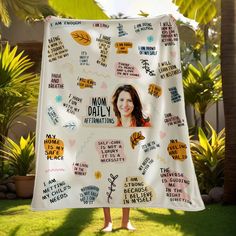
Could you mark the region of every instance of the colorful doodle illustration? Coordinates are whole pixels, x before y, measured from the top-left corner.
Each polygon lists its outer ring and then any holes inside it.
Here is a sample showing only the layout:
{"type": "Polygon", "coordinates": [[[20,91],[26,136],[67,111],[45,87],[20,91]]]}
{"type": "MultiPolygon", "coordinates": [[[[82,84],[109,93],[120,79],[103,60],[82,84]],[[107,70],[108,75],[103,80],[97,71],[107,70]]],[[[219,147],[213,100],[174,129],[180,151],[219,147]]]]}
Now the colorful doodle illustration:
{"type": "Polygon", "coordinates": [[[56,103],[61,103],[62,101],[62,96],[61,95],[57,95],[55,98],[56,103]]]}
{"type": "Polygon", "coordinates": [[[97,180],[101,179],[102,175],[101,171],[95,171],[94,175],[97,180]]]}
{"type": "Polygon", "coordinates": [[[81,30],[77,30],[72,32],[71,31],[71,35],[74,40],[81,45],[86,46],[87,46],[91,44],[91,36],[85,31],[81,30]]]}
{"type": "Polygon", "coordinates": [[[162,131],[160,131],[160,132],[159,136],[160,134],[160,139],[164,139],[166,136],[166,132],[162,131]]]}
{"type": "Polygon", "coordinates": [[[63,172],[66,170],[63,168],[53,168],[45,170],[46,173],[51,172],[63,172]]]}
{"type": "Polygon", "coordinates": [[[154,41],[154,37],[151,35],[147,37],[147,41],[150,43],[152,43],[154,41]]]}
{"type": "Polygon", "coordinates": [[[110,174],[110,177],[108,179],[109,184],[108,189],[107,193],[106,191],[107,197],[107,201],[109,204],[112,199],[112,194],[116,189],[115,190],[116,184],[115,186],[115,181],[118,177],[118,175],[115,175],[115,176],[112,174],[110,174]]]}
{"type": "Polygon", "coordinates": [[[77,128],[77,124],[75,122],[71,121],[62,126],[65,128],[72,131],[76,129],[77,128]]]}
{"type": "Polygon", "coordinates": [[[68,141],[69,143],[70,148],[71,147],[75,145],[76,141],[75,139],[69,139],[68,141]]]}
{"type": "Polygon", "coordinates": [[[145,139],[146,138],[142,135],[141,131],[137,132],[134,132],[130,137],[130,141],[132,149],[136,148],[134,147],[137,146],[140,141],[145,139]]]}
{"type": "Polygon", "coordinates": [[[97,71],[86,69],[83,68],[82,72],[87,75],[91,74],[89,75],[93,76],[100,77],[107,79],[111,78],[110,74],[108,73],[106,73],[106,74],[99,71],[97,71]]]}
{"type": "Polygon", "coordinates": [[[152,71],[150,68],[150,65],[148,61],[148,59],[140,59],[142,66],[142,67],[145,71],[148,75],[149,73],[149,76],[156,76],[156,75],[153,69],[152,71]]]}

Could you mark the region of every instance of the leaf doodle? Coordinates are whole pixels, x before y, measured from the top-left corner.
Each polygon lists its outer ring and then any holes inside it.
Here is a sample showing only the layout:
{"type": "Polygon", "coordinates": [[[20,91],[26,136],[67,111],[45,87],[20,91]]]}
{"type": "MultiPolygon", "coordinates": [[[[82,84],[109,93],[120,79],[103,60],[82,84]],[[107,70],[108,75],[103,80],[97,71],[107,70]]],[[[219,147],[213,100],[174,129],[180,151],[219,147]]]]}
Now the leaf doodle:
{"type": "Polygon", "coordinates": [[[137,144],[138,144],[140,140],[144,140],[146,138],[142,135],[141,131],[137,132],[134,132],[130,137],[131,148],[132,146],[133,150],[137,144]]]}
{"type": "Polygon", "coordinates": [[[112,196],[111,195],[113,191],[114,193],[115,189],[113,189],[117,186],[114,184],[115,181],[118,177],[118,175],[113,176],[112,172],[110,175],[111,178],[108,178],[108,182],[110,183],[110,187],[109,185],[108,188],[109,192],[106,192],[107,198],[108,203],[110,203],[110,200],[112,200],[112,196]]]}
{"type": "Polygon", "coordinates": [[[67,128],[71,130],[74,130],[76,128],[76,124],[74,122],[70,122],[66,124],[62,127],[64,127],[67,128]]]}
{"type": "Polygon", "coordinates": [[[76,42],[82,45],[86,46],[90,45],[91,41],[91,38],[89,34],[85,31],[78,30],[76,31],[71,32],[71,35],[76,42]]]}

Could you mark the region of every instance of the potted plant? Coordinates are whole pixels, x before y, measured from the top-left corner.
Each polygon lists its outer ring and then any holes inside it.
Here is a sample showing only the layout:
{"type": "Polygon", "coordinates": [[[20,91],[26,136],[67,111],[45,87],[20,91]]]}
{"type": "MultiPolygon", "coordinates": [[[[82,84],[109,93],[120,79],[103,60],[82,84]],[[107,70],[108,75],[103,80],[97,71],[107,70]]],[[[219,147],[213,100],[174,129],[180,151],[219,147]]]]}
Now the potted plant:
{"type": "Polygon", "coordinates": [[[33,193],[34,181],[35,176],[32,173],[35,167],[35,150],[34,145],[35,135],[31,136],[30,133],[27,138],[21,137],[19,143],[14,142],[11,138],[7,137],[4,138],[4,142],[2,145],[3,149],[0,149],[0,155],[10,166],[14,172],[14,179],[16,187],[16,193],[18,197],[24,198],[28,198],[32,197],[33,193]]]}

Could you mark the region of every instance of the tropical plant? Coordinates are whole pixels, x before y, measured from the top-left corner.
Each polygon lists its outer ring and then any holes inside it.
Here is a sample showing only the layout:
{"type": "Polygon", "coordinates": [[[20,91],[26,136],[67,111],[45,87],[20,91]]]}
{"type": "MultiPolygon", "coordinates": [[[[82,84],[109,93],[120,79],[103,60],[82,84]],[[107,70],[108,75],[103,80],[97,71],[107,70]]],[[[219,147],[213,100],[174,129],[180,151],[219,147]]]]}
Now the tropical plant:
{"type": "Polygon", "coordinates": [[[220,63],[214,67],[211,63],[204,67],[199,61],[198,64],[198,69],[191,64],[189,65],[183,74],[183,81],[185,100],[187,104],[191,104],[196,112],[200,113],[201,123],[201,128],[206,132],[205,119],[205,114],[209,107],[222,98],[222,83],[221,78],[220,63]]]}
{"type": "Polygon", "coordinates": [[[32,138],[29,134],[26,139],[22,136],[20,139],[19,144],[18,144],[8,137],[4,137],[4,141],[2,144],[2,149],[0,149],[0,157],[1,157],[7,162],[14,172],[14,175],[25,176],[33,171],[35,166],[35,154],[34,143],[35,137],[33,134],[32,138]]]}
{"type": "Polygon", "coordinates": [[[87,19],[106,19],[110,18],[103,12],[103,10],[95,0],[72,0],[68,1],[62,0],[48,0],[49,5],[59,13],[57,14],[64,16],[68,18],[87,19]]]}
{"type": "Polygon", "coordinates": [[[129,17],[124,15],[124,14],[120,12],[116,15],[111,15],[111,19],[128,19],[129,17]]]}
{"type": "Polygon", "coordinates": [[[224,129],[217,135],[216,131],[209,125],[211,132],[211,137],[207,138],[205,134],[201,128],[198,129],[198,136],[199,140],[191,140],[190,145],[191,143],[191,152],[196,173],[198,180],[200,191],[203,193],[208,193],[210,189],[216,186],[223,186],[224,178],[224,171],[225,149],[225,131],[224,129]]]}
{"type": "MultiPolygon", "coordinates": [[[[235,134],[236,132],[236,101],[235,97],[236,79],[235,81],[236,74],[235,67],[236,69],[235,60],[236,62],[235,39],[235,35],[236,21],[235,17],[236,13],[236,7],[235,0],[222,1],[218,0],[217,1],[199,0],[196,1],[194,0],[185,1],[181,0],[171,0],[177,5],[181,4],[185,4],[187,10],[191,10],[193,12],[192,16],[196,16],[200,14],[202,17],[207,19],[210,15],[214,19],[214,14],[209,13],[207,15],[208,9],[212,10],[212,8],[209,8],[209,3],[216,3],[218,10],[221,3],[222,22],[221,25],[221,49],[222,81],[225,121],[226,142],[225,145],[226,150],[225,155],[225,169],[224,173],[225,177],[224,184],[224,202],[228,204],[236,204],[236,160],[235,156],[236,138],[235,134]],[[189,4],[194,4],[194,8],[192,5],[186,5],[189,4]]],[[[214,8],[212,13],[216,12],[214,8]]],[[[184,14],[186,17],[190,17],[188,15],[184,14]]],[[[183,10],[179,12],[183,14],[183,10]]],[[[200,22],[196,18],[195,21],[200,22]]]]}
{"type": "Polygon", "coordinates": [[[5,162],[3,167],[2,174],[0,177],[0,183],[1,185],[1,181],[2,183],[3,181],[8,179],[14,175],[14,171],[9,164],[5,162]]]}
{"type": "Polygon", "coordinates": [[[224,173],[225,177],[224,186],[224,202],[228,204],[236,204],[236,150],[235,152],[236,144],[236,78],[236,46],[236,39],[235,35],[236,21],[235,14],[236,16],[236,5],[235,0],[229,0],[227,1],[222,1],[222,24],[221,45],[222,53],[221,57],[222,69],[223,93],[223,97],[225,117],[226,142],[225,145],[226,150],[225,163],[225,169],[224,173]]]}
{"type": "Polygon", "coordinates": [[[217,14],[217,9],[219,12],[219,7],[220,1],[216,0],[208,1],[210,0],[191,0],[187,1],[181,0],[173,0],[171,1],[179,7],[178,10],[186,17],[192,19],[201,24],[205,24],[205,25],[211,21],[217,14]]]}
{"type": "Polygon", "coordinates": [[[199,23],[199,25],[203,32],[204,36],[204,43],[206,54],[206,64],[210,63],[209,62],[208,55],[209,57],[209,45],[210,47],[209,38],[209,30],[213,21],[213,19],[217,17],[219,15],[220,11],[220,5],[221,1],[219,0],[190,0],[186,1],[182,0],[172,0],[172,2],[178,6],[178,11],[184,15],[186,17],[194,20],[199,23]]]}
{"type": "Polygon", "coordinates": [[[204,39],[203,34],[201,29],[195,29],[190,25],[179,20],[177,20],[177,24],[179,33],[180,41],[180,48],[182,64],[184,66],[190,64],[188,63],[192,63],[194,64],[201,59],[201,53],[204,43],[204,39]]]}
{"type": "MultiPolygon", "coordinates": [[[[0,109],[0,149],[1,147],[1,143],[5,142],[3,137],[8,135],[9,130],[16,124],[20,122],[22,116],[34,117],[36,112],[38,92],[39,88],[39,76],[32,73],[28,73],[27,70],[32,67],[33,64],[27,56],[23,56],[23,52],[17,54],[17,46],[11,50],[9,45],[7,44],[4,50],[0,50],[0,100],[1,104],[0,109]]],[[[3,171],[3,162],[0,157],[0,178],[3,171]]]]}
{"type": "Polygon", "coordinates": [[[24,20],[35,19],[41,19],[49,15],[54,15],[55,11],[47,4],[40,0],[0,0],[0,19],[5,26],[8,27],[10,26],[11,22],[9,11],[13,11],[15,15],[24,20]]]}

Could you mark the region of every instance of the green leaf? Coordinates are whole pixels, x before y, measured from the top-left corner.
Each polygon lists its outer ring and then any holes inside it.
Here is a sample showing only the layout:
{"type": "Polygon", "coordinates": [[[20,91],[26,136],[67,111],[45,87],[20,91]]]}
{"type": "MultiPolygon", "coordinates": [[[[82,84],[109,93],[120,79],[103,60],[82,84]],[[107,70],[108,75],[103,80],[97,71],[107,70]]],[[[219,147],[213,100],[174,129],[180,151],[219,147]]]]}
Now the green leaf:
{"type": "Polygon", "coordinates": [[[13,169],[15,175],[20,175],[24,176],[31,172],[34,168],[35,160],[35,154],[34,143],[35,137],[30,137],[30,134],[25,140],[22,136],[20,139],[20,144],[18,144],[8,137],[4,137],[4,143],[0,143],[0,148],[1,146],[0,153],[0,157],[4,159],[13,169]]]}
{"type": "Polygon", "coordinates": [[[66,17],[81,19],[109,19],[109,17],[105,14],[100,6],[93,0],[72,0],[68,1],[62,0],[49,0],[49,5],[53,8],[60,14],[66,17]]]}
{"type": "Polygon", "coordinates": [[[206,24],[210,22],[214,17],[216,17],[219,12],[218,11],[218,7],[217,7],[220,0],[187,0],[189,1],[181,0],[172,0],[173,3],[178,6],[178,11],[186,17],[194,20],[200,24],[206,24]]]}
{"type": "Polygon", "coordinates": [[[201,128],[199,128],[198,131],[198,135],[200,144],[207,152],[212,151],[212,149],[205,134],[201,128]]]}
{"type": "Polygon", "coordinates": [[[17,53],[17,47],[14,47],[11,51],[9,43],[7,44],[4,49],[0,51],[0,99],[1,103],[0,110],[1,117],[0,118],[0,134],[7,135],[8,131],[14,124],[18,122],[20,116],[35,116],[35,112],[37,104],[37,99],[39,87],[39,76],[32,73],[27,73],[27,71],[33,64],[27,56],[23,56],[23,52],[17,53]]]}
{"type": "Polygon", "coordinates": [[[7,7],[7,2],[5,1],[0,1],[0,18],[3,24],[7,27],[9,27],[11,22],[11,21],[7,7]]]}

